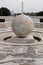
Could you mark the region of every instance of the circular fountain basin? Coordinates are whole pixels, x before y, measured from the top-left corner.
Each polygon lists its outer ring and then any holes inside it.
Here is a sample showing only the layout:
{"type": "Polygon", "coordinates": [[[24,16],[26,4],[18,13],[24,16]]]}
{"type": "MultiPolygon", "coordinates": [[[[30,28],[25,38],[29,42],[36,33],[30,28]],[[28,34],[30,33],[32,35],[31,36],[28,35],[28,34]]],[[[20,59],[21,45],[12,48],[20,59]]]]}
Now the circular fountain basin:
{"type": "MultiPolygon", "coordinates": [[[[25,38],[19,38],[11,31],[6,32],[0,33],[0,42],[4,43],[2,44],[6,44],[17,45],[32,45],[39,44],[41,43],[33,38],[33,34],[37,35],[37,33],[32,33],[25,38]]],[[[39,36],[39,35],[38,34],[38,36],[39,36]]]]}
{"type": "Polygon", "coordinates": [[[18,44],[22,43],[21,44],[25,43],[29,44],[27,43],[34,43],[35,41],[32,35],[31,34],[29,35],[25,38],[19,38],[12,32],[8,32],[0,34],[1,38],[0,40],[5,42],[12,43],[20,43],[18,44]]]}

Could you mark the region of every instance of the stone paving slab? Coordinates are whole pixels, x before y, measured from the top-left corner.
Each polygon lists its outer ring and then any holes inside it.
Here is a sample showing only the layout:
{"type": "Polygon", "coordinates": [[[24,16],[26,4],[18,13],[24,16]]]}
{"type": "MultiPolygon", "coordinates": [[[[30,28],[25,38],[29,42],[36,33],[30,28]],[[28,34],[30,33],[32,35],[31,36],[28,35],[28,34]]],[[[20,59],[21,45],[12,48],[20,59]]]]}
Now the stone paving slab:
{"type": "Polygon", "coordinates": [[[43,32],[42,34],[39,30],[40,33],[36,33],[35,31],[31,33],[32,35],[39,36],[41,38],[41,42],[35,40],[35,43],[31,43],[27,44],[26,42],[26,44],[18,45],[15,43],[11,43],[3,41],[4,37],[6,37],[10,35],[11,36],[13,36],[13,32],[12,34],[11,29],[9,32],[7,29],[3,31],[0,31],[1,32],[0,35],[0,65],[43,65],[43,32]],[[8,31],[8,32],[7,33],[7,31],[8,31]]]}

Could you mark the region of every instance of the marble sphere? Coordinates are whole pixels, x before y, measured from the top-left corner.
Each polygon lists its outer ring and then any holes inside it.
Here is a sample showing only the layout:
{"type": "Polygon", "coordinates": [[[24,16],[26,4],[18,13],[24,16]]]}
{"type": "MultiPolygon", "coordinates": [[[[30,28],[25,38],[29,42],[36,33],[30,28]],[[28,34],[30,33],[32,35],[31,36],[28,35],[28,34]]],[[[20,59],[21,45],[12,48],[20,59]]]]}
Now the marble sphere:
{"type": "Polygon", "coordinates": [[[27,35],[31,33],[33,28],[33,24],[32,20],[29,16],[23,14],[19,15],[13,18],[15,19],[12,21],[12,29],[15,34],[19,37],[21,38],[25,38],[27,35]]]}

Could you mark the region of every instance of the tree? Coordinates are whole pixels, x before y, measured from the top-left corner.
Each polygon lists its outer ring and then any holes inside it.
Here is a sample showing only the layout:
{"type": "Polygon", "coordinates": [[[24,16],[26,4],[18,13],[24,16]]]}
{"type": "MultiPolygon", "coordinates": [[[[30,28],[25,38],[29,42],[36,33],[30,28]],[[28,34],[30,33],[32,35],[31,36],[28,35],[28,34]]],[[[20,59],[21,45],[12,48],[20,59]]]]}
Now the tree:
{"type": "Polygon", "coordinates": [[[43,16],[43,11],[41,11],[37,13],[36,12],[37,16],[43,16]]]}
{"type": "Polygon", "coordinates": [[[4,15],[3,14],[1,7],[0,10],[0,16],[4,15]]]}
{"type": "Polygon", "coordinates": [[[9,9],[5,7],[1,7],[3,8],[0,8],[0,16],[10,16],[11,14],[9,9]]]}

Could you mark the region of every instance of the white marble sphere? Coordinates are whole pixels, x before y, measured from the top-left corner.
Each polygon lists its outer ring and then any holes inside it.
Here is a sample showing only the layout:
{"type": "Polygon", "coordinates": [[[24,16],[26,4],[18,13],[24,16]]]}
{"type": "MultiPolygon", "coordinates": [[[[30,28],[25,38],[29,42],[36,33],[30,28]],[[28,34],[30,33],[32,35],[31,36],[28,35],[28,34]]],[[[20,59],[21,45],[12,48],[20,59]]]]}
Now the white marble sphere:
{"type": "Polygon", "coordinates": [[[32,32],[33,27],[33,23],[30,17],[26,15],[23,14],[19,15],[13,18],[15,19],[12,21],[12,29],[15,34],[19,37],[23,37],[21,38],[25,37],[24,38],[29,34],[32,32]]]}

